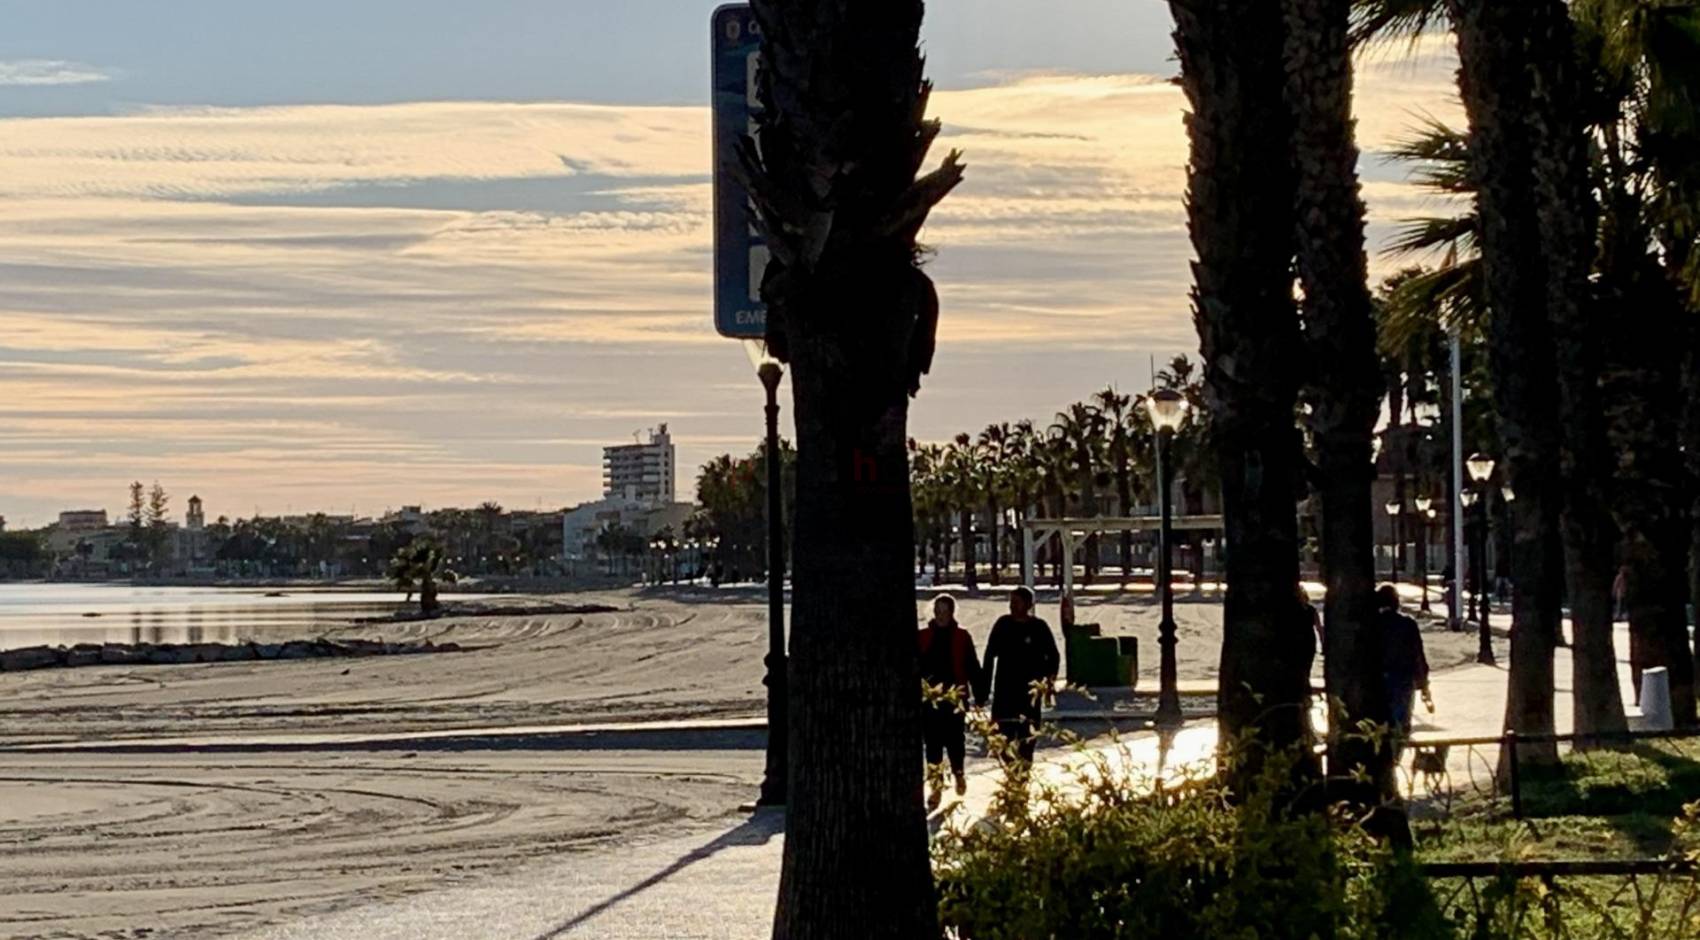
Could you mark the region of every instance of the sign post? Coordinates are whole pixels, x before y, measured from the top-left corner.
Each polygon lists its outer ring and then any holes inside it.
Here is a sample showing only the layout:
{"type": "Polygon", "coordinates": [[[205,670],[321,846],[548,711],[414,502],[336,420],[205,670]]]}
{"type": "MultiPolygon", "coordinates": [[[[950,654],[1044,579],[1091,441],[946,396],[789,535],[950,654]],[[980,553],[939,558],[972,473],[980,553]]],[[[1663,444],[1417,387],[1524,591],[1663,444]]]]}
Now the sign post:
{"type": "Polygon", "coordinates": [[[761,29],[747,4],[732,4],[716,8],[711,17],[713,147],[714,257],[714,314],[717,331],[726,337],[758,339],[765,335],[766,311],[760,297],[760,286],[769,251],[757,229],[755,214],[743,186],[728,171],[737,161],[736,147],[741,135],[757,136],[755,118],[760,109],[756,87],[761,29]]]}

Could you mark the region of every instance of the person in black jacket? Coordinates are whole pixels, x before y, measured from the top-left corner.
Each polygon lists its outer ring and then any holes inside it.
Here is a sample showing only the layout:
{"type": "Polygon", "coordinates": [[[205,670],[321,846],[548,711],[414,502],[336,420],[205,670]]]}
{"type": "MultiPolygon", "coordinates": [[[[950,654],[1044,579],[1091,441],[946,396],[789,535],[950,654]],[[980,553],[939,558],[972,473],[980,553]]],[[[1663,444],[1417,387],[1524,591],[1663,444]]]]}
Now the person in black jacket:
{"type": "Polygon", "coordinates": [[[1036,745],[1035,734],[1042,716],[1042,702],[1048,695],[1060,669],[1060,657],[1049,625],[1033,615],[1034,593],[1023,585],[1012,591],[1009,598],[1010,614],[1000,617],[993,627],[987,645],[982,673],[991,686],[991,716],[1001,734],[1014,748],[1022,764],[1031,763],[1036,745]]]}
{"type": "Polygon", "coordinates": [[[985,697],[980,666],[972,637],[956,623],[955,615],[956,603],[950,595],[942,594],[933,601],[933,618],[918,634],[920,664],[923,682],[940,693],[953,694],[951,699],[933,699],[923,709],[923,731],[926,761],[929,766],[928,780],[932,783],[927,804],[929,811],[937,808],[942,799],[942,774],[940,766],[948,753],[957,796],[966,794],[964,710],[976,699],[985,697]]]}
{"type": "Polygon", "coordinates": [[[1412,728],[1413,697],[1419,690],[1428,709],[1434,711],[1429,686],[1429,667],[1420,630],[1416,621],[1400,612],[1400,603],[1396,588],[1384,584],[1377,592],[1377,625],[1382,634],[1382,672],[1392,727],[1399,743],[1408,738],[1412,728]]]}

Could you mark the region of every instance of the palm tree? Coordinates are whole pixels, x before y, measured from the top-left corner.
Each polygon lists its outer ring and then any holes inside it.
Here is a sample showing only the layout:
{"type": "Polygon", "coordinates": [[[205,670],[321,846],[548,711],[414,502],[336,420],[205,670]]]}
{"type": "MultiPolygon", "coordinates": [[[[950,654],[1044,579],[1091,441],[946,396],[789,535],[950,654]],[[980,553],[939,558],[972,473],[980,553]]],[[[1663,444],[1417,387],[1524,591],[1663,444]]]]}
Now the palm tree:
{"type": "MultiPolygon", "coordinates": [[[[1193,304],[1212,412],[1211,429],[1220,465],[1228,555],[1218,707],[1222,732],[1229,741],[1249,736],[1278,749],[1299,748],[1306,739],[1311,645],[1295,608],[1298,542],[1294,495],[1299,444],[1294,423],[1300,338],[1293,303],[1291,268],[1294,221],[1292,170],[1279,156],[1289,152],[1290,124],[1283,97],[1282,12],[1278,4],[1244,4],[1222,0],[1171,0],[1182,87],[1189,105],[1188,219],[1195,254],[1193,304]]],[[[1242,784],[1258,769],[1255,751],[1229,769],[1231,783],[1242,784]]]]}
{"type": "Polygon", "coordinates": [[[772,256],[763,278],[768,350],[791,366],[798,453],[789,698],[790,776],[784,856],[774,932],[776,940],[937,934],[920,766],[913,756],[920,732],[914,640],[913,582],[908,569],[914,525],[906,457],[908,399],[930,367],[938,312],[937,293],[919,266],[917,236],[931,208],[962,180],[962,166],[953,152],[936,172],[917,178],[941,126],[925,117],[930,91],[919,50],[922,0],[849,4],[836,0],[753,0],[752,11],[763,29],[758,79],[760,147],[745,139],[741,167],[772,256]]]}
{"type": "MultiPolygon", "coordinates": [[[[1115,485],[1119,515],[1130,516],[1133,511],[1133,437],[1130,407],[1133,399],[1109,387],[1093,395],[1092,404],[1107,435],[1104,452],[1109,462],[1115,485]]],[[[1133,532],[1123,531],[1120,537],[1120,553],[1123,581],[1131,576],[1133,532]]]]}
{"type": "MultiPolygon", "coordinates": [[[[1063,472],[1078,482],[1078,516],[1097,517],[1096,481],[1103,444],[1101,416],[1085,403],[1077,402],[1058,412],[1050,428],[1050,435],[1056,440],[1059,451],[1066,455],[1068,470],[1063,472]]],[[[1096,565],[1097,534],[1088,534],[1084,548],[1084,581],[1090,584],[1096,565]]],[[[1073,559],[1065,559],[1064,564],[1073,565],[1073,559]]],[[[1065,508],[1060,514],[1069,515],[1065,508]]]]}
{"type": "Polygon", "coordinates": [[[420,615],[428,617],[439,613],[438,582],[454,583],[457,575],[446,566],[446,556],[441,546],[434,539],[418,538],[398,551],[391,560],[387,576],[399,590],[405,591],[409,600],[416,589],[419,595],[420,615]]]}
{"type": "Polygon", "coordinates": [[[977,585],[976,548],[974,533],[974,516],[982,501],[985,488],[983,467],[972,445],[972,440],[967,433],[959,433],[946,448],[943,471],[948,488],[950,504],[958,530],[963,558],[965,586],[972,590],[977,585]]]}
{"type": "Polygon", "coordinates": [[[1010,429],[1005,466],[1005,484],[1012,511],[1013,540],[1024,556],[1026,523],[1036,512],[1043,516],[1042,501],[1046,477],[1041,436],[1031,419],[1020,419],[1010,429]]]}
{"type": "Polygon", "coordinates": [[[1011,496],[1012,474],[1010,463],[1017,453],[1013,430],[1007,422],[988,425],[980,434],[975,445],[976,457],[983,469],[984,497],[989,526],[988,541],[991,584],[1001,584],[1003,522],[1005,501],[1011,496]]]}
{"type": "MultiPolygon", "coordinates": [[[[1476,182],[1485,297],[1492,312],[1489,329],[1494,395],[1505,453],[1502,461],[1516,485],[1518,497],[1512,511],[1513,565],[1517,573],[1513,608],[1512,659],[1504,726],[1528,734],[1550,733],[1554,728],[1552,650],[1560,619],[1560,510],[1558,380],[1551,323],[1546,316],[1547,288],[1532,150],[1537,144],[1528,113],[1537,105],[1530,78],[1534,63],[1527,39],[1533,17],[1552,16],[1548,0],[1513,7],[1490,0],[1448,0],[1461,60],[1460,84],[1471,127],[1470,147],[1476,182]]],[[[1519,758],[1536,763],[1557,762],[1554,745],[1524,747],[1519,758]]]]}
{"type": "Polygon", "coordinates": [[[1611,308],[1612,328],[1595,334],[1604,347],[1603,396],[1609,403],[1606,425],[1611,458],[1609,487],[1603,491],[1623,537],[1623,558],[1627,565],[1632,662],[1665,666],[1670,672],[1673,708],[1679,724],[1695,724],[1694,653],[1689,647],[1685,607],[1691,595],[1686,572],[1696,518],[1679,494],[1694,479],[1682,462],[1680,414],[1669,403],[1683,399],[1683,351],[1692,341],[1685,323],[1695,318],[1692,270],[1695,169],[1690,154],[1700,143],[1700,130],[1692,116],[1700,99],[1699,43],[1700,11],[1694,5],[1653,3],[1646,0],[1583,0],[1574,6],[1582,47],[1594,52],[1595,68],[1587,83],[1597,101],[1586,110],[1595,118],[1595,190],[1601,194],[1600,247],[1595,259],[1598,297],[1611,308]]]}
{"type": "MultiPolygon", "coordinates": [[[[1350,0],[1286,0],[1285,94],[1292,122],[1297,268],[1304,298],[1301,310],[1310,361],[1328,366],[1311,370],[1304,391],[1310,433],[1315,441],[1322,512],[1322,557],[1326,596],[1328,695],[1344,707],[1343,721],[1331,722],[1331,728],[1356,729],[1361,721],[1386,722],[1390,715],[1378,675],[1383,655],[1373,600],[1375,580],[1372,498],[1373,436],[1379,413],[1381,382],[1364,247],[1364,214],[1356,168],[1358,157],[1351,112],[1352,72],[1348,35],[1350,0]]],[[[1331,780],[1353,789],[1358,803],[1372,807],[1394,792],[1393,750],[1387,742],[1334,732],[1329,753],[1331,780]],[[1351,784],[1364,771],[1375,786],[1370,793],[1351,784]]]]}

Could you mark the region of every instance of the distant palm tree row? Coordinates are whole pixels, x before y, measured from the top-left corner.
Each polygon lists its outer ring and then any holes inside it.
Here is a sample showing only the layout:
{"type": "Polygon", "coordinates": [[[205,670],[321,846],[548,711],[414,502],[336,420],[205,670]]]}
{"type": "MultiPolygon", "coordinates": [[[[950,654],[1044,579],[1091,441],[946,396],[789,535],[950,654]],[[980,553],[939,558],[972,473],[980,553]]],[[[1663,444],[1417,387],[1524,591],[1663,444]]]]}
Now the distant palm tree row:
{"type": "MultiPolygon", "coordinates": [[[[918,569],[934,566],[941,575],[949,569],[953,543],[959,547],[964,582],[977,584],[982,541],[992,584],[1000,584],[1004,570],[1019,550],[1021,526],[1027,519],[1134,515],[1156,503],[1154,437],[1143,394],[1129,395],[1109,386],[1084,401],[1066,405],[1046,425],[1028,419],[990,424],[977,435],[962,432],[946,443],[909,442],[918,569]]],[[[1155,376],[1157,387],[1179,390],[1192,406],[1188,421],[1177,434],[1172,451],[1183,512],[1203,512],[1206,493],[1215,490],[1215,470],[1206,441],[1209,423],[1193,361],[1179,355],[1155,376]]],[[[1119,562],[1124,578],[1135,569],[1133,533],[1120,535],[1119,562]]],[[[1084,562],[1088,579],[1098,568],[1100,553],[1096,535],[1086,542],[1084,562]]],[[[1046,547],[1040,559],[1054,570],[1061,563],[1055,546],[1046,547]]]]}

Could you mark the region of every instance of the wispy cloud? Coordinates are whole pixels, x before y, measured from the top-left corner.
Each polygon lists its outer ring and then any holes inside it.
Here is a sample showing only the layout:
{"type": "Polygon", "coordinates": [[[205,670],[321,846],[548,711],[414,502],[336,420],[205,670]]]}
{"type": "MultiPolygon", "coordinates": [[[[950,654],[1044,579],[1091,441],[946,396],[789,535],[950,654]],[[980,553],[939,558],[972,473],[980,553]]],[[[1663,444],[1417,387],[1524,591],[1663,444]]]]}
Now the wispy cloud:
{"type": "Polygon", "coordinates": [[[87,84],[110,81],[114,76],[113,72],[84,64],[62,60],[38,59],[22,59],[18,60],[0,60],[0,86],[53,86],[87,84]]]}
{"type": "MultiPolygon", "coordinates": [[[[622,441],[636,428],[675,418],[684,468],[759,434],[759,389],[735,345],[715,337],[709,322],[711,218],[707,113],[699,108],[436,102],[378,106],[152,110],[115,117],[0,119],[0,440],[18,448],[0,467],[0,514],[38,520],[64,501],[116,504],[128,479],[144,476],[205,496],[210,508],[444,500],[558,504],[595,495],[598,440],[622,441]]],[[[1196,348],[1187,301],[1190,249],[1185,233],[1183,100],[1175,86],[1151,76],[1024,74],[996,87],[936,93],[933,106],[971,166],[966,183],[939,208],[923,239],[940,250],[930,267],[944,299],[940,356],[913,418],[922,438],[1050,409],[1111,382],[1143,383],[1147,357],[1196,348]]],[[[1381,149],[1421,110],[1452,114],[1444,57],[1426,65],[1366,63],[1356,107],[1365,151],[1381,149]]],[[[1394,173],[1366,185],[1374,239],[1421,199],[1394,173]]]]}

